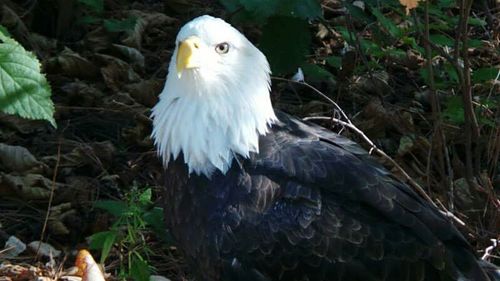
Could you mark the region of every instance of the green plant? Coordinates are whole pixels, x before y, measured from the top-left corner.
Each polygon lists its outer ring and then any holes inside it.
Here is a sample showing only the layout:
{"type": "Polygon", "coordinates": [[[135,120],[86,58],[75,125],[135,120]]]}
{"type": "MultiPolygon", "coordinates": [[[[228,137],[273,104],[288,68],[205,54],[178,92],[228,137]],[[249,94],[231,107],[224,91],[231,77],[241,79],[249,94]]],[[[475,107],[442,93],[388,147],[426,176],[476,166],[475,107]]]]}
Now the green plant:
{"type": "Polygon", "coordinates": [[[10,37],[6,29],[0,25],[0,111],[10,114],[15,114],[28,119],[41,119],[49,121],[56,128],[56,123],[53,116],[54,112],[54,105],[51,99],[51,89],[44,75],[41,73],[40,64],[35,55],[30,52],[25,50],[18,42],[10,37]]]}
{"type": "Polygon", "coordinates": [[[113,248],[125,256],[120,258],[120,276],[133,278],[134,280],[145,281],[149,280],[151,268],[147,261],[151,250],[148,246],[146,238],[150,228],[152,228],[163,237],[165,232],[163,225],[163,216],[162,209],[157,207],[153,207],[151,188],[138,189],[135,185],[126,196],[125,201],[108,200],[96,201],[95,207],[105,210],[114,216],[116,220],[108,231],[99,232],[94,234],[90,237],[91,241],[90,246],[91,249],[101,249],[101,254],[100,263],[104,263],[113,248]]]}
{"type": "Polygon", "coordinates": [[[88,10],[88,13],[80,19],[80,23],[85,24],[96,24],[101,23],[107,31],[112,32],[132,32],[137,22],[137,17],[128,17],[124,19],[105,19],[103,14],[105,10],[104,4],[104,0],[78,0],[78,2],[88,10]]]}

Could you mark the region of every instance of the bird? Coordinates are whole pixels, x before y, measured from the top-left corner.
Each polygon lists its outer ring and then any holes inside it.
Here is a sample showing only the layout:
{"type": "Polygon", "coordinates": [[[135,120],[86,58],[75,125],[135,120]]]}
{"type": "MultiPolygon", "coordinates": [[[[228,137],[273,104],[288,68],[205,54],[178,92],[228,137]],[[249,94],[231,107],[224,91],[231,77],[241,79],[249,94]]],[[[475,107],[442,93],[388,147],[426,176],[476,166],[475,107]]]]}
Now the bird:
{"type": "Polygon", "coordinates": [[[162,199],[167,227],[196,280],[207,281],[224,280],[287,281],[371,281],[500,280],[498,268],[477,259],[470,245],[448,218],[406,184],[400,181],[355,142],[318,125],[305,121],[273,108],[271,101],[271,70],[265,55],[234,27],[222,19],[204,15],[187,22],[178,32],[164,87],[151,114],[153,122],[151,137],[164,167],[164,175],[162,199]]]}

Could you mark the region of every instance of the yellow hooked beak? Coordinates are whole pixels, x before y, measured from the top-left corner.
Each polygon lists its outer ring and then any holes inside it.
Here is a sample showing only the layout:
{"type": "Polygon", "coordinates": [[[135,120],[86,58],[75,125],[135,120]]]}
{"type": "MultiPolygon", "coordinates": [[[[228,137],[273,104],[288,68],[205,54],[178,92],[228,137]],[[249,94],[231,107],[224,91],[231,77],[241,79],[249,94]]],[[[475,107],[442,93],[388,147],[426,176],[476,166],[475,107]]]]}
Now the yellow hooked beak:
{"type": "Polygon", "coordinates": [[[177,55],[176,60],[176,64],[177,74],[180,79],[182,73],[185,69],[189,69],[199,67],[198,52],[201,44],[201,40],[196,36],[192,36],[179,43],[177,55]]]}

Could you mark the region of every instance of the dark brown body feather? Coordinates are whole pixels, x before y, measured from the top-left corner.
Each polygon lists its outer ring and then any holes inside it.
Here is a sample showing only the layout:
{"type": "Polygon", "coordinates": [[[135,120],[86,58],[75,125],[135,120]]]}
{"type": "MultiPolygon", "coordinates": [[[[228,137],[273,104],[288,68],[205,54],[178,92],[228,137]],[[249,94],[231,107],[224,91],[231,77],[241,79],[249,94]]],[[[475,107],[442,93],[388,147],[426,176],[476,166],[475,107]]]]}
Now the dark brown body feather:
{"type": "Polygon", "coordinates": [[[249,159],[239,158],[225,175],[217,172],[209,179],[203,176],[189,175],[181,157],[169,165],[166,173],[165,212],[168,227],[201,281],[224,280],[348,281],[391,280],[399,281],[438,280],[489,280],[480,267],[467,242],[452,224],[435,208],[422,199],[406,185],[393,178],[386,169],[373,161],[364,150],[350,140],[319,127],[303,123],[285,114],[278,113],[281,123],[273,126],[270,133],[260,138],[260,153],[251,155],[249,159]]]}

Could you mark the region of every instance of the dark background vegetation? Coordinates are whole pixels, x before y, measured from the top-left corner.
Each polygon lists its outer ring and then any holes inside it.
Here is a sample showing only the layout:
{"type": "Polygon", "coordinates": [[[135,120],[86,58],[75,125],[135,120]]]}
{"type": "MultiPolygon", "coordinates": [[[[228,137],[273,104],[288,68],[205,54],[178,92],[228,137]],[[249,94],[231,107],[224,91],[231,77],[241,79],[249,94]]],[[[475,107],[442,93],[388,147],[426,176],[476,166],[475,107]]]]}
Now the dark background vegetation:
{"type": "MultiPolygon", "coordinates": [[[[223,18],[237,27],[268,56],[273,70],[273,99],[276,107],[314,121],[359,141],[400,178],[415,188],[420,188],[441,208],[453,214],[453,220],[481,256],[492,243],[491,239],[500,239],[500,125],[499,95],[500,39],[500,2],[493,0],[439,0],[423,2],[408,14],[398,1],[282,0],[149,0],[139,1],[117,0],[1,0],[0,5],[0,23],[19,43],[38,57],[52,89],[57,129],[44,121],[27,120],[14,115],[0,114],[0,241],[2,245],[11,234],[26,243],[39,239],[64,252],[54,260],[66,266],[72,263],[77,249],[90,247],[114,278],[129,277],[144,280],[152,273],[162,274],[175,281],[188,276],[181,257],[162,225],[161,211],[157,205],[162,170],[149,137],[151,129],[150,110],[162,88],[177,31],[182,24],[199,15],[209,14],[223,18]],[[306,82],[295,82],[290,79],[300,66],[306,82]],[[346,116],[319,94],[318,90],[341,106],[346,116]]],[[[14,263],[43,264],[48,258],[35,255],[35,251],[27,251],[8,260],[14,263]]],[[[488,260],[500,264],[499,251],[494,248],[488,260]]]]}

